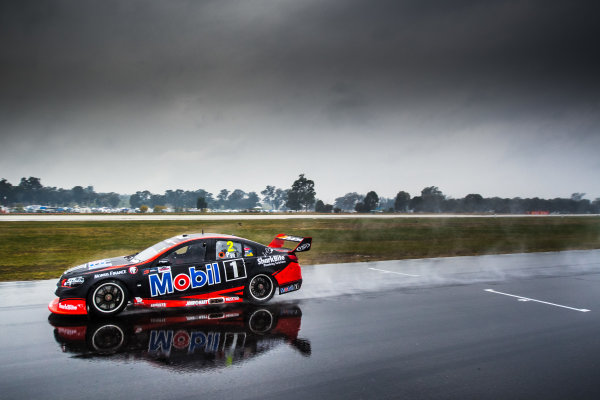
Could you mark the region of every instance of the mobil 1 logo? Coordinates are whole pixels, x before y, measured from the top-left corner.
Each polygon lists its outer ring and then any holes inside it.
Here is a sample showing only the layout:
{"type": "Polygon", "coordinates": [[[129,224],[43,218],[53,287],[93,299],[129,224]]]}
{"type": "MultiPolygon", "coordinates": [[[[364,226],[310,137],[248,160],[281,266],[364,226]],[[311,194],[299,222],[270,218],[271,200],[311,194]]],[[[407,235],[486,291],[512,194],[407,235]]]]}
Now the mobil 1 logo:
{"type": "Polygon", "coordinates": [[[243,259],[236,259],[232,260],[228,260],[223,262],[223,266],[224,268],[226,281],[230,281],[239,279],[243,279],[247,277],[245,264],[243,259]]]}

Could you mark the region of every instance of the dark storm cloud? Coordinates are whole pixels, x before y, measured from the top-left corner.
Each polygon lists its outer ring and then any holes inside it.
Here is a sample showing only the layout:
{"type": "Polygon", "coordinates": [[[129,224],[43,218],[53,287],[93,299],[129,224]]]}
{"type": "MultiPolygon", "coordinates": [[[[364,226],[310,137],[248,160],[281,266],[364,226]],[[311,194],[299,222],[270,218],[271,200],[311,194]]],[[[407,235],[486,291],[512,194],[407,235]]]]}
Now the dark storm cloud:
{"type": "Polygon", "coordinates": [[[66,1],[4,2],[2,8],[2,86],[18,97],[52,96],[56,93],[77,100],[99,96],[159,96],[165,92],[185,90],[190,87],[198,90],[228,81],[224,95],[256,90],[258,85],[271,82],[275,90],[329,87],[340,81],[356,82],[379,90],[385,89],[383,100],[395,100],[407,92],[422,97],[467,85],[485,90],[546,91],[569,94],[589,94],[598,87],[599,50],[596,41],[600,34],[597,2],[575,1],[488,1],[436,2],[420,1],[353,1],[333,2],[311,1],[248,1],[230,2],[66,1]]]}
{"type": "MultiPolygon", "coordinates": [[[[383,158],[392,166],[395,155],[370,152],[357,139],[364,137],[410,153],[441,151],[453,143],[465,147],[465,153],[479,153],[486,144],[498,149],[495,160],[523,168],[532,147],[544,142],[543,150],[556,152],[567,148],[566,163],[588,158],[598,142],[600,97],[599,1],[386,1],[250,0],[228,1],[64,1],[2,1],[0,7],[0,128],[3,133],[3,157],[23,153],[29,148],[41,150],[56,147],[54,158],[70,153],[121,146],[139,146],[160,151],[148,138],[160,134],[197,144],[208,158],[210,146],[221,146],[213,136],[251,135],[258,141],[269,142],[301,136],[344,150],[345,155],[383,158]],[[572,148],[564,144],[580,142],[572,148]]],[[[240,146],[255,150],[254,143],[237,138],[240,146]]],[[[432,168],[426,179],[436,179],[436,168],[432,168]]],[[[313,157],[327,156],[310,147],[313,157]]],[[[588,161],[584,168],[597,171],[588,161]]],[[[298,163],[298,173],[308,170],[298,163]]]]}

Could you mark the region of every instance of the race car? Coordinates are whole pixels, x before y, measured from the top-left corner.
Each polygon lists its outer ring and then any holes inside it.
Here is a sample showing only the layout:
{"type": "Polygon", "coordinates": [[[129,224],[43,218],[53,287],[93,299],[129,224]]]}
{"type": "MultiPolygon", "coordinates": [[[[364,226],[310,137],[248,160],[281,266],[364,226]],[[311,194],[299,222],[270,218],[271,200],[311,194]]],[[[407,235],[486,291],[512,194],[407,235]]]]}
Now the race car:
{"type": "Polygon", "coordinates": [[[57,283],[56,298],[47,306],[51,312],[57,314],[104,316],[113,316],[124,310],[128,305],[153,308],[192,307],[248,301],[254,304],[262,304],[270,300],[278,288],[279,295],[299,290],[302,284],[301,270],[296,253],[310,250],[313,238],[278,234],[267,246],[236,236],[208,233],[197,234],[184,234],[164,240],[136,254],[91,262],[74,267],[64,272],[57,283]],[[283,248],[286,241],[294,244],[293,249],[283,248]]]}

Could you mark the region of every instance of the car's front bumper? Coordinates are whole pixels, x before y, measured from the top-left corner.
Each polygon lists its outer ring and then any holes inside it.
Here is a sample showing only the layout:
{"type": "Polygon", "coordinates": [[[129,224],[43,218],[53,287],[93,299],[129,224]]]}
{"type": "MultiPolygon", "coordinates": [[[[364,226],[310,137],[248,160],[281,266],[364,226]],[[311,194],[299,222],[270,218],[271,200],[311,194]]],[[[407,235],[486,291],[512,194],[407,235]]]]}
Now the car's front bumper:
{"type": "Polygon", "coordinates": [[[82,298],[76,298],[62,299],[56,298],[48,304],[48,308],[51,312],[55,314],[66,315],[86,315],[87,313],[86,301],[82,298]]]}

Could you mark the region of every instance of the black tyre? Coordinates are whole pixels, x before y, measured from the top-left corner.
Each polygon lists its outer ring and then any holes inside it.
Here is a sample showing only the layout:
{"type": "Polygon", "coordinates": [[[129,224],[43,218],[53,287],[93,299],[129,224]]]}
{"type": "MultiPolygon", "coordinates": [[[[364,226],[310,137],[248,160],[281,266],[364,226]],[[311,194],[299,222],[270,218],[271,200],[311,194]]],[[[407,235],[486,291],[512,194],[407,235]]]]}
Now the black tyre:
{"type": "Polygon", "coordinates": [[[126,307],[128,298],[127,290],[123,284],[117,281],[112,280],[110,281],[104,281],[99,283],[90,290],[87,301],[88,311],[91,315],[108,317],[116,315],[126,307]]]}
{"type": "Polygon", "coordinates": [[[275,319],[273,315],[269,310],[265,309],[258,309],[253,312],[250,316],[248,320],[248,326],[250,330],[254,333],[263,335],[264,334],[269,333],[274,324],[275,319]]]}
{"type": "Polygon", "coordinates": [[[100,354],[111,354],[116,352],[121,349],[125,341],[125,335],[122,329],[118,325],[112,324],[100,325],[96,330],[94,330],[90,338],[91,348],[100,354]]]}
{"type": "Polygon", "coordinates": [[[261,304],[265,303],[273,297],[275,289],[275,285],[273,279],[269,275],[263,274],[257,274],[251,278],[248,282],[246,286],[246,296],[248,300],[252,303],[257,304],[261,304]]]}

